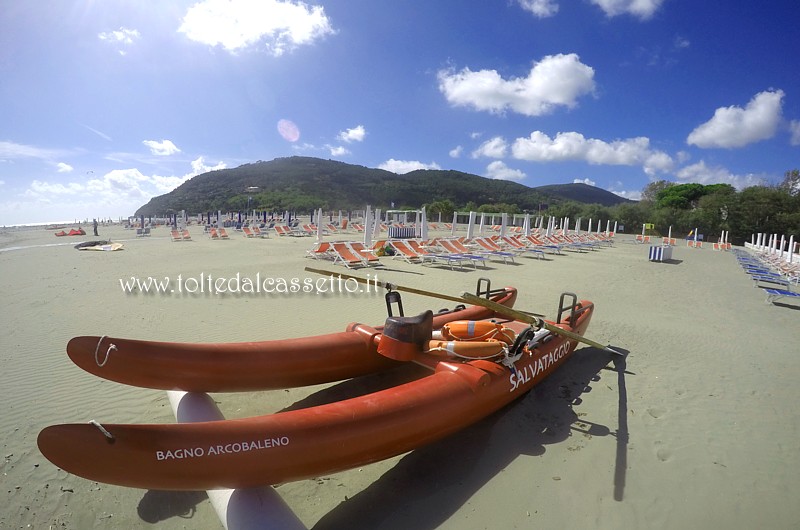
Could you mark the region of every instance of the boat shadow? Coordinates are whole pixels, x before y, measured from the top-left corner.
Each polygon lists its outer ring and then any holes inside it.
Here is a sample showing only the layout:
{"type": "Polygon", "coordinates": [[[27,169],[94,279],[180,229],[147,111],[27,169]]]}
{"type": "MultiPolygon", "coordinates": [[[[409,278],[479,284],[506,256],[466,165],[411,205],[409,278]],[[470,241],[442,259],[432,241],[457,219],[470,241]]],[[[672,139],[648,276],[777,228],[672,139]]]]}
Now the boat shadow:
{"type": "MultiPolygon", "coordinates": [[[[398,463],[364,490],[341,503],[318,521],[313,530],[349,528],[380,528],[385,529],[436,528],[445,522],[486,484],[521,456],[542,456],[548,445],[561,443],[569,438],[574,430],[596,436],[613,436],[617,438],[617,463],[614,485],[614,498],[622,501],[628,435],[626,421],[621,420],[617,430],[580,419],[573,409],[601,378],[603,370],[614,360],[620,386],[619,417],[627,416],[627,406],[624,388],[625,359],[594,348],[583,348],[576,351],[570,360],[525,396],[481,421],[440,441],[413,451],[402,457],[398,463]]],[[[382,374],[382,384],[420,374],[410,371],[405,374],[382,374]]],[[[323,390],[324,401],[336,399],[342,388],[331,387],[333,395],[323,390]]],[[[314,395],[295,406],[311,406],[323,397],[314,395]]],[[[367,382],[355,382],[363,391],[367,382]]],[[[551,476],[534,480],[552,480],[551,476]]]]}

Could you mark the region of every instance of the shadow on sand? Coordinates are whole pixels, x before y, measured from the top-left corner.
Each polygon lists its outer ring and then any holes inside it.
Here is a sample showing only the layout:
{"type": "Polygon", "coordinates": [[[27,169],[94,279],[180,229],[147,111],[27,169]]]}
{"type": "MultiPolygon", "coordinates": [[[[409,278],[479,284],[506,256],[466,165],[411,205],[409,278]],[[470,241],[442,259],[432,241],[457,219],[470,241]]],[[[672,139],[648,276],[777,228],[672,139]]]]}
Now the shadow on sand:
{"type": "MultiPolygon", "coordinates": [[[[624,491],[628,435],[626,394],[624,385],[625,365],[624,357],[613,356],[620,386],[618,430],[614,431],[608,427],[579,420],[572,407],[580,403],[582,395],[592,390],[592,384],[600,381],[602,372],[612,359],[608,353],[594,348],[583,348],[576,351],[568,362],[524,397],[478,423],[436,443],[412,451],[366,489],[338,505],[314,526],[314,530],[349,528],[407,529],[412,522],[415,529],[435,528],[443,523],[462,506],[483,486],[521,455],[540,456],[546,452],[546,445],[564,442],[573,430],[588,432],[593,436],[616,436],[617,444],[614,497],[621,501],[624,491]],[[494,429],[511,430],[512,436],[496,436],[503,439],[502,443],[490,443],[494,429]],[[423,506],[435,505],[437,510],[414,508],[423,506]]],[[[295,404],[292,408],[299,408],[351,396],[352,391],[376,391],[375,382],[397,384],[418,376],[420,372],[404,368],[394,373],[370,377],[371,382],[355,380],[336,385],[295,404]]]]}

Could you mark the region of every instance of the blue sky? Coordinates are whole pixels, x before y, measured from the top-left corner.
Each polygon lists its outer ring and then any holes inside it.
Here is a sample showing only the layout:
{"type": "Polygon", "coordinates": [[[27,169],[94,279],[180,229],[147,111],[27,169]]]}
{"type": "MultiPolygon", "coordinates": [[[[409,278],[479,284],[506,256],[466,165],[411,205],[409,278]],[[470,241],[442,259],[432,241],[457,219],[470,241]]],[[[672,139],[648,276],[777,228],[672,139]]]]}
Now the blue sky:
{"type": "Polygon", "coordinates": [[[781,182],[785,171],[800,167],[800,69],[798,64],[800,7],[796,0],[703,2],[684,0],[529,0],[404,2],[369,0],[324,0],[313,3],[271,0],[222,0],[151,2],[128,0],[11,2],[0,14],[0,225],[131,215],[138,206],[204,171],[292,155],[315,156],[403,173],[418,168],[453,169],[534,186],[582,181],[633,199],[652,180],[747,185],[781,182]]]}

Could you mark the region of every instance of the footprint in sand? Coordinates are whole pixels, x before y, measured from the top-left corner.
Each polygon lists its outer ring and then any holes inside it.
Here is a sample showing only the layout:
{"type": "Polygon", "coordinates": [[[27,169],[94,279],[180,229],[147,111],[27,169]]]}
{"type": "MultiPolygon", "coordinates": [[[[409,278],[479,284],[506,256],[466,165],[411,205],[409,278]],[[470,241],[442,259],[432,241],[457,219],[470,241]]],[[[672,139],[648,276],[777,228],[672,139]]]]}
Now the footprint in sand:
{"type": "Polygon", "coordinates": [[[648,414],[652,417],[656,419],[657,419],[666,413],[666,409],[661,407],[653,407],[647,409],[648,414]]]}
{"type": "Polygon", "coordinates": [[[654,445],[656,449],[655,453],[660,462],[665,462],[672,458],[672,453],[670,449],[663,447],[661,441],[655,441],[654,445]]]}

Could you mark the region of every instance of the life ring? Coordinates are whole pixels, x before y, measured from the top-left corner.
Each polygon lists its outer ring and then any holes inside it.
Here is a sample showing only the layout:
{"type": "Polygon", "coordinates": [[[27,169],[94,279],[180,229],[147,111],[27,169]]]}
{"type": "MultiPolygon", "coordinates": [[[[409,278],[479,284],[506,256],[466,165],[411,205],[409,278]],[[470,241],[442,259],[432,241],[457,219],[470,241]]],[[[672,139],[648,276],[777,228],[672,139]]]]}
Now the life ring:
{"type": "Polygon", "coordinates": [[[443,338],[449,341],[457,341],[476,342],[493,340],[502,342],[509,346],[513,344],[516,338],[516,333],[512,330],[498,323],[487,321],[476,321],[460,320],[445,324],[441,329],[441,333],[443,338]]]}
{"type": "Polygon", "coordinates": [[[486,341],[445,341],[433,340],[429,341],[427,353],[439,354],[447,356],[453,356],[468,359],[490,359],[502,355],[506,351],[508,346],[505,342],[493,339],[486,341]]]}

